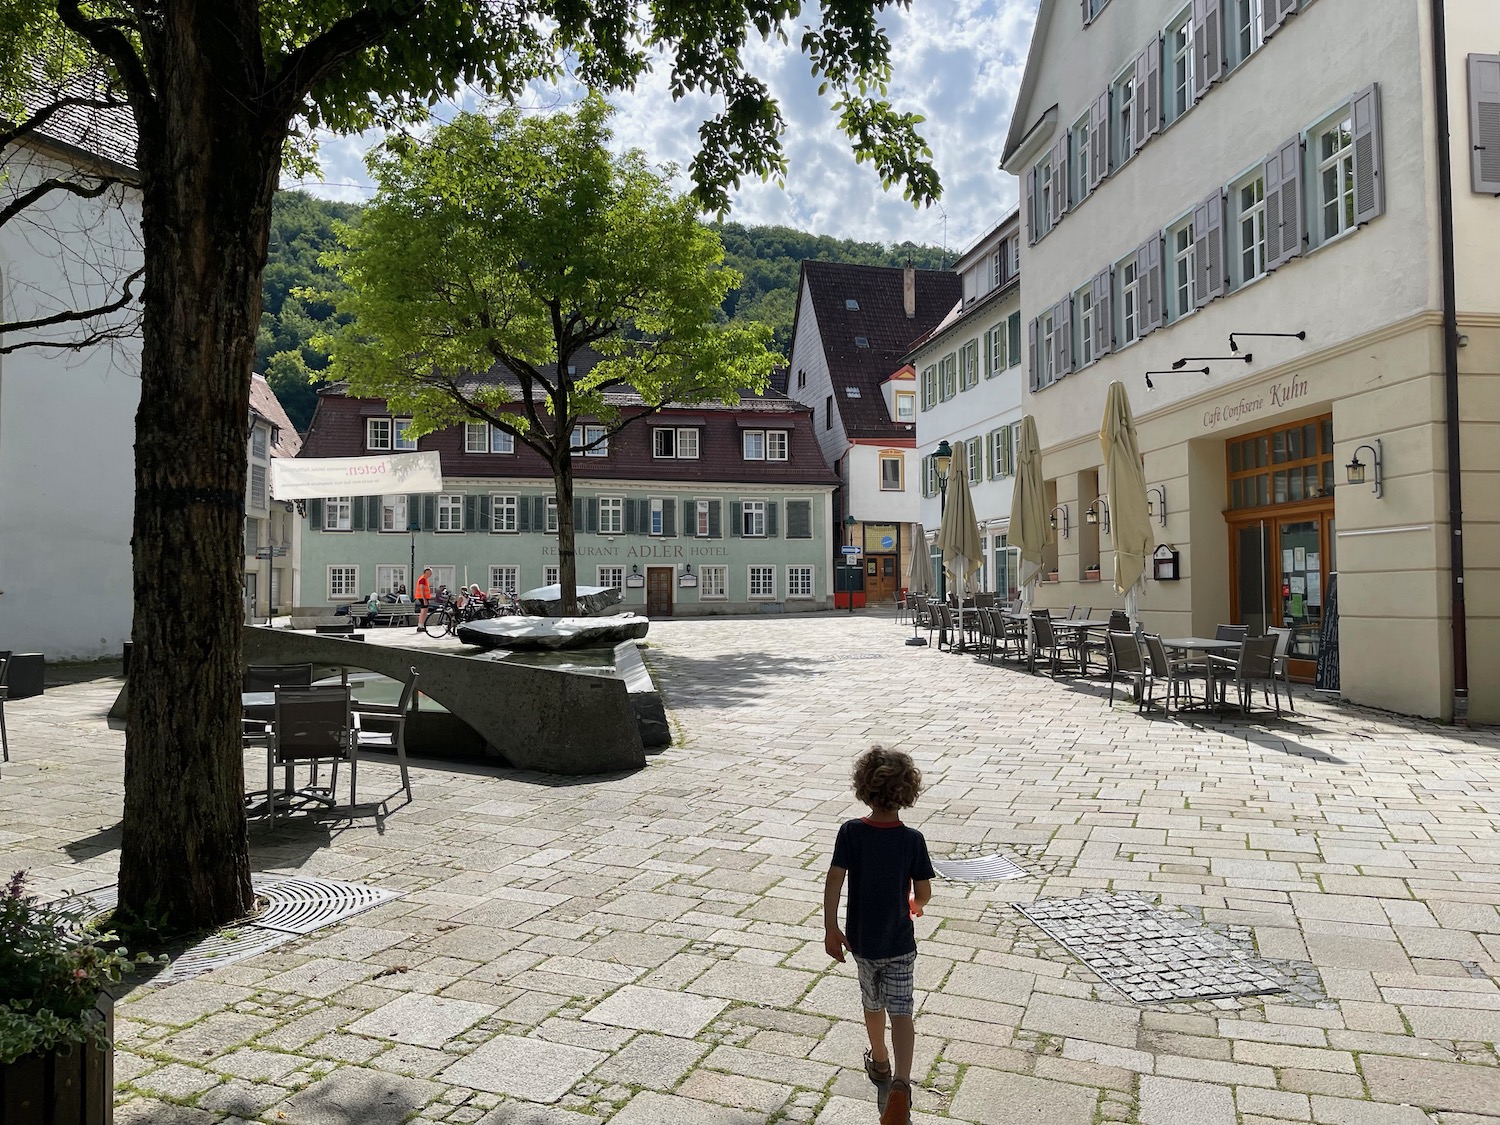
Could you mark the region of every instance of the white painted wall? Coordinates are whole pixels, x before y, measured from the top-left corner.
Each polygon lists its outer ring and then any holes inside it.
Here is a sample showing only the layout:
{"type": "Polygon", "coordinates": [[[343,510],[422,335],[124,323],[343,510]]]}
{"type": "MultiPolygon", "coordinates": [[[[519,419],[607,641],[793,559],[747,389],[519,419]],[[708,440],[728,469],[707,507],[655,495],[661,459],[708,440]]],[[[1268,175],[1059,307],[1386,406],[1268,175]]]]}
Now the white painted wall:
{"type": "Polygon", "coordinates": [[[849,513],[862,522],[885,523],[907,523],[919,519],[920,488],[919,465],[914,450],[860,443],[848,449],[846,477],[849,489],[849,513]],[[894,452],[902,453],[904,464],[903,491],[887,491],[880,488],[880,456],[894,452]]]}
{"type": "MultiPolygon", "coordinates": [[[[1035,415],[1043,449],[1097,430],[1109,382],[1124,381],[1137,411],[1156,410],[1295,358],[1358,337],[1435,306],[1437,278],[1434,261],[1421,57],[1423,6],[1402,0],[1316,0],[1131,159],[1035,246],[1022,246],[1023,325],[1220,187],[1257,165],[1281,142],[1322,119],[1356,91],[1373,82],[1381,83],[1386,213],[1373,222],[1036,394],[1027,394],[1025,409],[1035,415]],[[1177,357],[1226,355],[1229,331],[1308,331],[1307,341],[1254,341],[1255,366],[1214,363],[1212,375],[1160,376],[1148,395],[1141,373],[1170,366],[1177,357]]],[[[1056,102],[1058,130],[1068,127],[1183,6],[1180,0],[1143,0],[1113,5],[1085,32],[1076,3],[1057,3],[1027,127],[1056,102]]],[[[1056,130],[1025,147],[1026,167],[1061,135],[1056,130]]]]}
{"type": "MultiPolygon", "coordinates": [[[[131,534],[135,413],[139,398],[139,339],[131,339],[77,353],[27,348],[0,358],[0,648],[42,652],[50,659],[83,659],[118,653],[129,635],[132,612],[131,534]]],[[[140,201],[132,192],[121,211],[105,201],[54,195],[45,212],[44,223],[66,233],[69,254],[79,256],[70,269],[45,231],[18,220],[0,229],[0,300],[5,320],[22,318],[66,300],[97,300],[103,292],[79,266],[99,259],[97,249],[134,246],[140,201]]],[[[39,153],[11,181],[4,193],[67,166],[39,153]]],[[[126,253],[126,272],[139,261],[126,253]]]]}
{"type": "Polygon", "coordinates": [[[825,426],[825,410],[827,395],[843,393],[842,387],[835,391],[831,382],[825,354],[808,285],[804,279],[800,290],[796,333],[793,339],[788,380],[788,396],[811,407],[814,413],[815,432],[826,461],[831,467],[843,456],[847,445],[847,438],[836,402],[831,430],[825,426]]]}

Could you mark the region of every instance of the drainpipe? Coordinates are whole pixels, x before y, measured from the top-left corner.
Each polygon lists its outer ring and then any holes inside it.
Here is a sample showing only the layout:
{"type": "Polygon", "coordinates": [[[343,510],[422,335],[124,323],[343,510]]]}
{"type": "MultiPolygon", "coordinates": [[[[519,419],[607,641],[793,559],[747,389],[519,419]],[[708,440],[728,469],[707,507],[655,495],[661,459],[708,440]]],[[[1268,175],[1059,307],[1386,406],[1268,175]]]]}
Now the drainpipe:
{"type": "Polygon", "coordinates": [[[1448,505],[1451,536],[1450,592],[1452,625],[1453,701],[1453,720],[1456,725],[1467,726],[1469,709],[1460,427],[1459,376],[1454,217],[1450,111],[1445,8],[1444,0],[1431,1],[1442,280],[1448,505]]]}

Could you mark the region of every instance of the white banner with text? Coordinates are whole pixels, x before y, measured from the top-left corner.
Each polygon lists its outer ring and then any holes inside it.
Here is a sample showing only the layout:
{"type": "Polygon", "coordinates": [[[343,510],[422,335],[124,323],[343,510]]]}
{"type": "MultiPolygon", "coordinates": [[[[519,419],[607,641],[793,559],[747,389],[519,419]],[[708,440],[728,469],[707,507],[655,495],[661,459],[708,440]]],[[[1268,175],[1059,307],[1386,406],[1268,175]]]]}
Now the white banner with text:
{"type": "Polygon", "coordinates": [[[349,458],[279,458],[271,461],[271,495],[276,501],[341,496],[363,496],[403,493],[438,493],[443,489],[440,456],[436,451],[349,458]]]}

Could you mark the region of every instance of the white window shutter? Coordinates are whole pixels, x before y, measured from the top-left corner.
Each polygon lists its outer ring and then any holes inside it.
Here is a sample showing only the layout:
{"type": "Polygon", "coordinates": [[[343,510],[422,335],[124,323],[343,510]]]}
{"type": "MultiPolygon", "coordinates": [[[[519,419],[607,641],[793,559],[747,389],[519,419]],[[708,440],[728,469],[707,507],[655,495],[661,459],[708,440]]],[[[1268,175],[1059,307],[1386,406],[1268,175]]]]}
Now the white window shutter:
{"type": "Polygon", "coordinates": [[[1068,209],[1067,204],[1068,195],[1067,186],[1068,143],[1066,135],[1053,147],[1051,154],[1051,208],[1050,225],[1055,227],[1068,209]]]}
{"type": "Polygon", "coordinates": [[[1093,351],[1096,358],[1102,357],[1112,352],[1113,342],[1112,280],[1113,267],[1110,266],[1101,271],[1091,282],[1091,292],[1094,309],[1093,336],[1093,351]]]}
{"type": "Polygon", "coordinates": [[[1056,352],[1058,359],[1056,374],[1059,379],[1073,371],[1072,314],[1072,297],[1066,297],[1054,309],[1054,328],[1057,347],[1056,352]]]}
{"type": "Polygon", "coordinates": [[[1381,215],[1384,211],[1383,164],[1379,86],[1373,83],[1353,96],[1352,103],[1354,161],[1355,218],[1357,224],[1363,224],[1381,215]]]}
{"type": "Polygon", "coordinates": [[[1028,353],[1029,357],[1029,389],[1034,392],[1040,389],[1040,345],[1039,318],[1033,318],[1029,323],[1028,353]]]}
{"type": "Polygon", "coordinates": [[[1472,155],[1472,188],[1475,193],[1500,195],[1500,55],[1471,54],[1468,58],[1472,155]]]}
{"type": "MultiPolygon", "coordinates": [[[[1221,0],[1193,0],[1192,19],[1194,62],[1193,97],[1195,102],[1222,77],[1224,66],[1223,33],[1221,0]]],[[[1276,0],[1265,0],[1269,4],[1276,0]]]]}
{"type": "Polygon", "coordinates": [[[1161,129],[1161,41],[1157,36],[1135,61],[1135,91],[1133,105],[1133,122],[1134,146],[1137,151],[1154,135],[1161,129]]]}
{"type": "Polygon", "coordinates": [[[1144,337],[1164,324],[1164,284],[1161,236],[1157,234],[1141,245],[1136,252],[1136,266],[1138,282],[1139,334],[1144,337]]]}
{"type": "Polygon", "coordinates": [[[1268,40],[1291,15],[1295,14],[1299,8],[1299,0],[1264,0],[1262,12],[1263,38],[1268,40]]]}
{"type": "Polygon", "coordinates": [[[1027,230],[1028,244],[1033,245],[1038,241],[1037,191],[1037,169],[1033,168],[1025,175],[1027,230]]]}
{"type": "Polygon", "coordinates": [[[1110,94],[1107,89],[1104,94],[1095,102],[1090,111],[1090,147],[1089,188],[1091,193],[1110,172],[1109,118],[1110,94]]]}
{"type": "Polygon", "coordinates": [[[1267,269],[1273,269],[1301,255],[1304,245],[1303,162],[1302,141],[1300,135],[1292,138],[1276,149],[1265,163],[1265,206],[1267,245],[1267,269]]]}
{"type": "Polygon", "coordinates": [[[1196,286],[1195,307],[1202,307],[1224,294],[1226,287],[1224,204],[1222,192],[1217,191],[1194,209],[1193,220],[1196,286]]]}

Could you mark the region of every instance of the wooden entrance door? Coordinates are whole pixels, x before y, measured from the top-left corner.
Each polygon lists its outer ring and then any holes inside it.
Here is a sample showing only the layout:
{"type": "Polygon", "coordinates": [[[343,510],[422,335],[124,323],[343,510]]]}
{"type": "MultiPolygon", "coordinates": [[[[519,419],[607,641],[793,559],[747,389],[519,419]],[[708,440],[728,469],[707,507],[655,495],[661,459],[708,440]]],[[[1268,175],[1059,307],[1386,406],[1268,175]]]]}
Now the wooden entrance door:
{"type": "Polygon", "coordinates": [[[866,557],[865,591],[868,604],[895,602],[898,589],[898,576],[897,557],[893,554],[871,555],[866,557]]]}
{"type": "Polygon", "coordinates": [[[675,574],[675,567],[647,567],[647,615],[653,617],[664,617],[673,615],[673,585],[675,574]]]}

